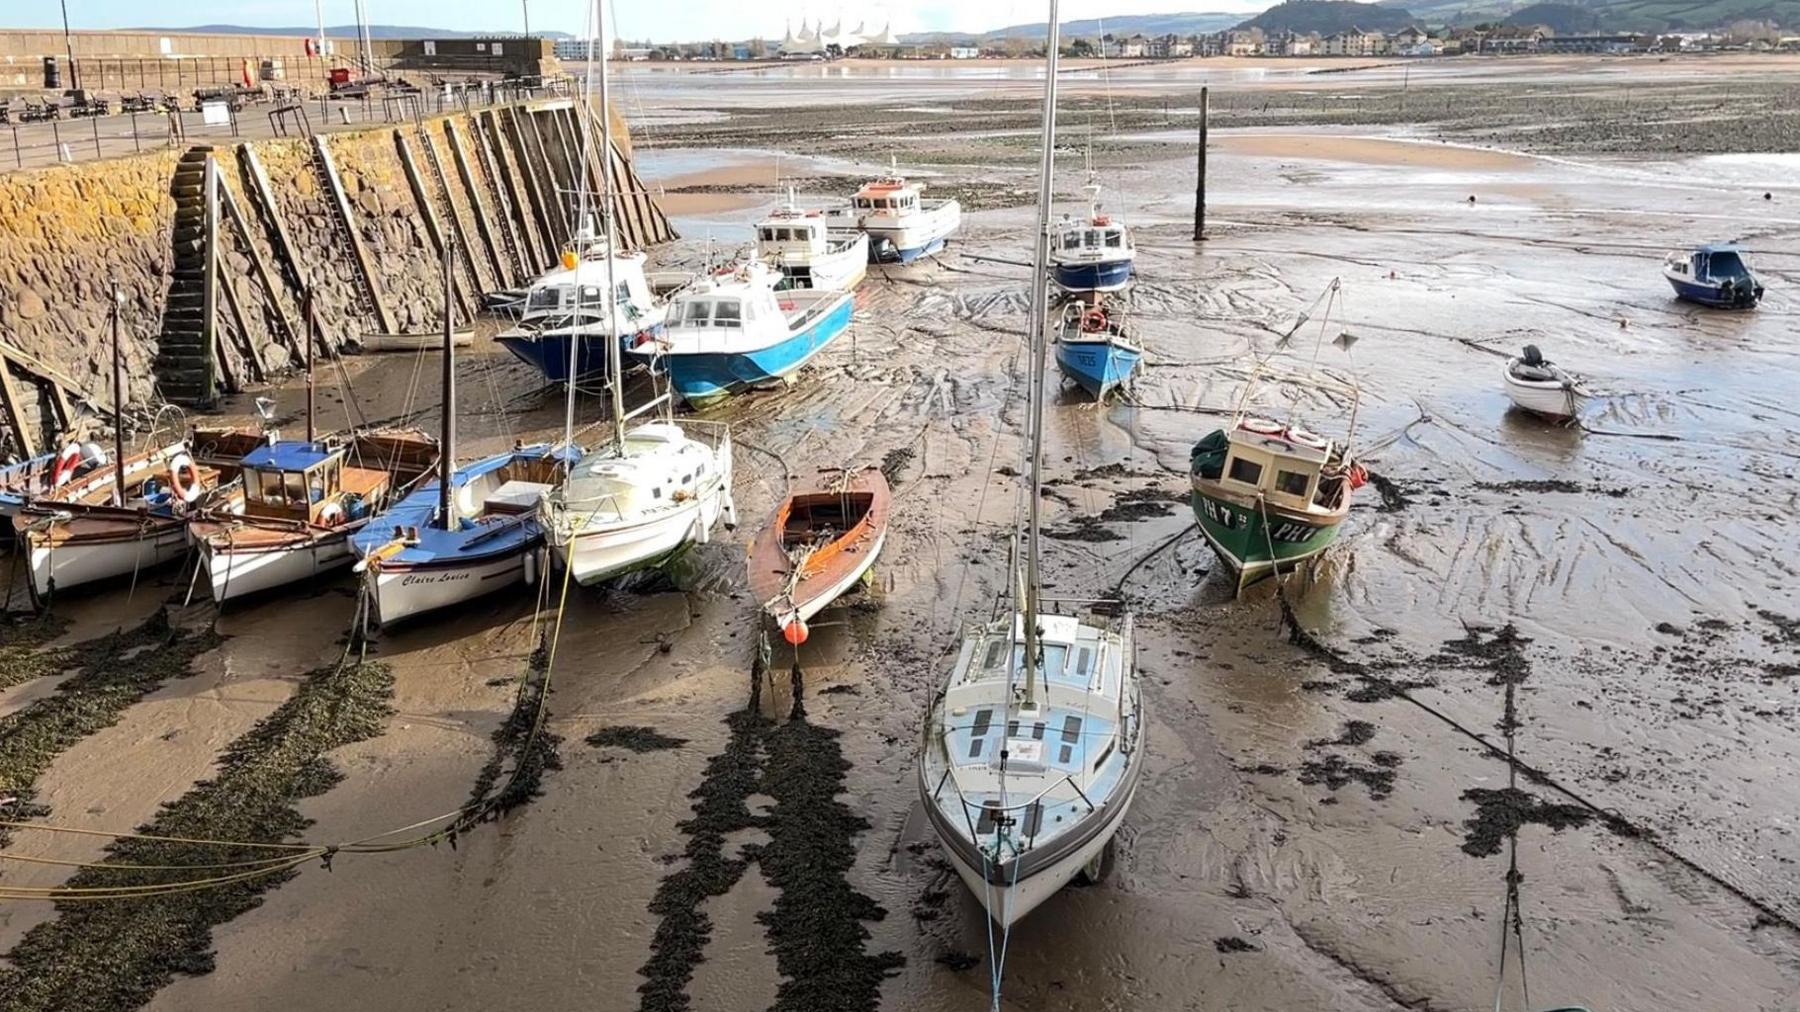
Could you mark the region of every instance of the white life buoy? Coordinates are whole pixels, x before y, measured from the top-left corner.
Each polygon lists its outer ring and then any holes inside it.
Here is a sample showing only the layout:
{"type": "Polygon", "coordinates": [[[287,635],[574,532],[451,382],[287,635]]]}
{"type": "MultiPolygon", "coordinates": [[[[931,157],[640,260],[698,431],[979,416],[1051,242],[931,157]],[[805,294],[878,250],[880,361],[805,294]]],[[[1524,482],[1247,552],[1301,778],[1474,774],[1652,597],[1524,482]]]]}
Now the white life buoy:
{"type": "Polygon", "coordinates": [[[191,457],[185,451],[175,455],[170,462],[170,479],[173,490],[182,501],[190,504],[199,499],[203,492],[198,469],[191,457]]]}
{"type": "Polygon", "coordinates": [[[1246,431],[1263,435],[1281,435],[1284,427],[1278,422],[1269,419],[1257,418],[1245,418],[1240,423],[1240,427],[1246,431]]]}
{"type": "Polygon", "coordinates": [[[61,488],[71,479],[81,460],[81,448],[78,443],[72,442],[63,448],[56,460],[53,471],[51,483],[53,488],[61,488]]]}
{"type": "Polygon", "coordinates": [[[96,442],[88,442],[81,445],[81,454],[82,460],[95,466],[103,466],[108,463],[108,459],[103,448],[96,442]]]}
{"type": "Polygon", "coordinates": [[[334,526],[342,521],[345,514],[341,505],[334,501],[325,504],[321,509],[319,515],[320,523],[334,526]]]}
{"type": "Polygon", "coordinates": [[[1297,444],[1319,449],[1327,448],[1328,442],[1325,438],[1305,429],[1296,426],[1289,429],[1287,435],[1289,440],[1297,444]]]}

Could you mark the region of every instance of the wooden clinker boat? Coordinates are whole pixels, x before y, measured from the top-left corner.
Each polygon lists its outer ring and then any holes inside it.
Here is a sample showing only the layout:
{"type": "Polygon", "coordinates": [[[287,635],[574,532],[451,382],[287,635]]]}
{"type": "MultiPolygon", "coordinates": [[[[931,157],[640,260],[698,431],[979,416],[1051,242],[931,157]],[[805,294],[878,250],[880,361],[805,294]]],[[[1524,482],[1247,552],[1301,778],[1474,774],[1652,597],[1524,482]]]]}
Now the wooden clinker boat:
{"type": "Polygon", "coordinates": [[[752,591],[790,643],[805,640],[807,622],[867,576],[884,545],[891,509],[891,490],[880,469],[868,468],[852,472],[823,472],[822,479],[793,489],[777,510],[771,524],[758,535],[748,554],[748,579],[752,591]]]}

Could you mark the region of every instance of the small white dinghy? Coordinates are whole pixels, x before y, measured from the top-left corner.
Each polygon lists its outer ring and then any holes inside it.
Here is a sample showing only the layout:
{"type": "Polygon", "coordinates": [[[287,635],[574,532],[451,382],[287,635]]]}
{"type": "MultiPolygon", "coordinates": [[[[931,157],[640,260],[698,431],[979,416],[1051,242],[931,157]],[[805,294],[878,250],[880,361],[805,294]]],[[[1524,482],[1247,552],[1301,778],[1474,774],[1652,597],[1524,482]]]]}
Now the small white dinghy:
{"type": "Polygon", "coordinates": [[[1579,417],[1589,397],[1579,378],[1544,358],[1536,345],[1525,345],[1521,355],[1509,359],[1503,371],[1503,380],[1506,391],[1513,404],[1523,410],[1551,420],[1567,423],[1579,417]]]}

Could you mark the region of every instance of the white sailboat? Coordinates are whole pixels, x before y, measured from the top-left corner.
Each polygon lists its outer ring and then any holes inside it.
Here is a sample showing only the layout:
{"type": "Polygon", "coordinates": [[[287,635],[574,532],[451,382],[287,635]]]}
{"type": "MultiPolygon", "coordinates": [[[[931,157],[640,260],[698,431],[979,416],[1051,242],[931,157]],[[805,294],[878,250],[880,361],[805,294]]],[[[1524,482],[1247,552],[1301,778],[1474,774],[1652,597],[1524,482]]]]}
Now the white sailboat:
{"type": "Polygon", "coordinates": [[[1135,795],[1145,762],[1142,696],[1133,651],[1132,621],[1128,614],[1114,621],[1044,611],[1074,602],[1050,602],[1040,597],[1038,551],[1047,332],[1048,235],[1055,125],[1057,4],[1051,0],[1038,229],[1031,309],[1026,504],[1028,518],[1023,573],[1015,573],[1019,589],[995,602],[996,617],[967,631],[950,672],[931,706],[919,762],[919,788],[927,817],[954,867],[997,925],[1011,927],[1080,873],[1096,880],[1104,870],[1106,852],[1135,795]]]}
{"type": "MultiPolygon", "coordinates": [[[[629,419],[661,404],[667,411],[673,400],[667,392],[627,415],[623,404],[622,353],[618,341],[606,342],[613,433],[605,445],[579,458],[564,481],[539,502],[538,514],[547,536],[574,580],[588,586],[636,571],[661,565],[695,543],[704,543],[720,518],[734,526],[731,441],[728,427],[720,423],[676,423],[669,417],[626,430],[629,419]]],[[[611,150],[610,120],[604,112],[607,102],[605,25],[600,3],[595,5],[596,42],[603,150],[611,150]]],[[[603,159],[605,241],[608,249],[616,249],[612,199],[614,188],[611,159],[603,159]]],[[[615,291],[611,259],[606,259],[607,291],[615,291]]]]}

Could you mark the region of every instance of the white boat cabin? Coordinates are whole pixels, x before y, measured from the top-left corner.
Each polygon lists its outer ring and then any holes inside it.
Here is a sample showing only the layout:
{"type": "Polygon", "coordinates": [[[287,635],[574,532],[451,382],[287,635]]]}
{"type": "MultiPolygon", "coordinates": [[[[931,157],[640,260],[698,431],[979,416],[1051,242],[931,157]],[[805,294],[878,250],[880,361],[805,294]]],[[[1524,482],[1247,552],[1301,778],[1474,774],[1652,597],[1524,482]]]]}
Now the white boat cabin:
{"type": "Polygon", "coordinates": [[[678,295],[670,302],[666,320],[666,340],[679,349],[685,342],[681,339],[729,338],[734,335],[767,333],[772,330],[788,331],[788,315],[776,293],[775,287],[782,277],[782,272],[753,260],[723,274],[704,279],[678,295]]]}
{"type": "Polygon", "coordinates": [[[759,256],[775,255],[783,259],[794,258],[801,262],[830,253],[829,230],[824,215],[820,212],[778,211],[757,225],[756,251],[759,256]]]}
{"type": "Polygon", "coordinates": [[[1334,513],[1343,500],[1343,476],[1324,474],[1326,466],[1336,456],[1333,442],[1299,427],[1265,419],[1246,418],[1227,433],[1227,453],[1218,482],[1224,489],[1249,497],[1260,496],[1271,505],[1295,511],[1334,513]]]}
{"type": "MultiPolygon", "coordinates": [[[[552,272],[535,281],[528,290],[520,320],[547,329],[560,329],[564,327],[604,325],[606,316],[604,294],[607,284],[607,260],[582,260],[574,267],[552,272]]],[[[648,314],[655,300],[644,271],[645,256],[640,253],[630,253],[613,258],[614,301],[628,321],[648,314]]]]}
{"type": "Polygon", "coordinates": [[[588,517],[588,522],[598,524],[619,522],[688,503],[699,495],[709,482],[708,473],[719,466],[713,450],[706,444],[687,436],[681,426],[658,422],[640,426],[626,433],[623,456],[610,444],[589,453],[575,465],[564,487],[565,502],[588,517]]]}
{"type": "Polygon", "coordinates": [[[901,176],[886,176],[867,183],[859,189],[852,199],[851,206],[858,216],[873,215],[879,217],[903,218],[920,211],[923,184],[908,181],[901,176]]]}
{"type": "Polygon", "coordinates": [[[1105,215],[1097,214],[1083,220],[1066,217],[1052,236],[1051,254],[1059,261],[1075,262],[1111,261],[1132,258],[1134,251],[1128,230],[1124,224],[1105,215]]]}

